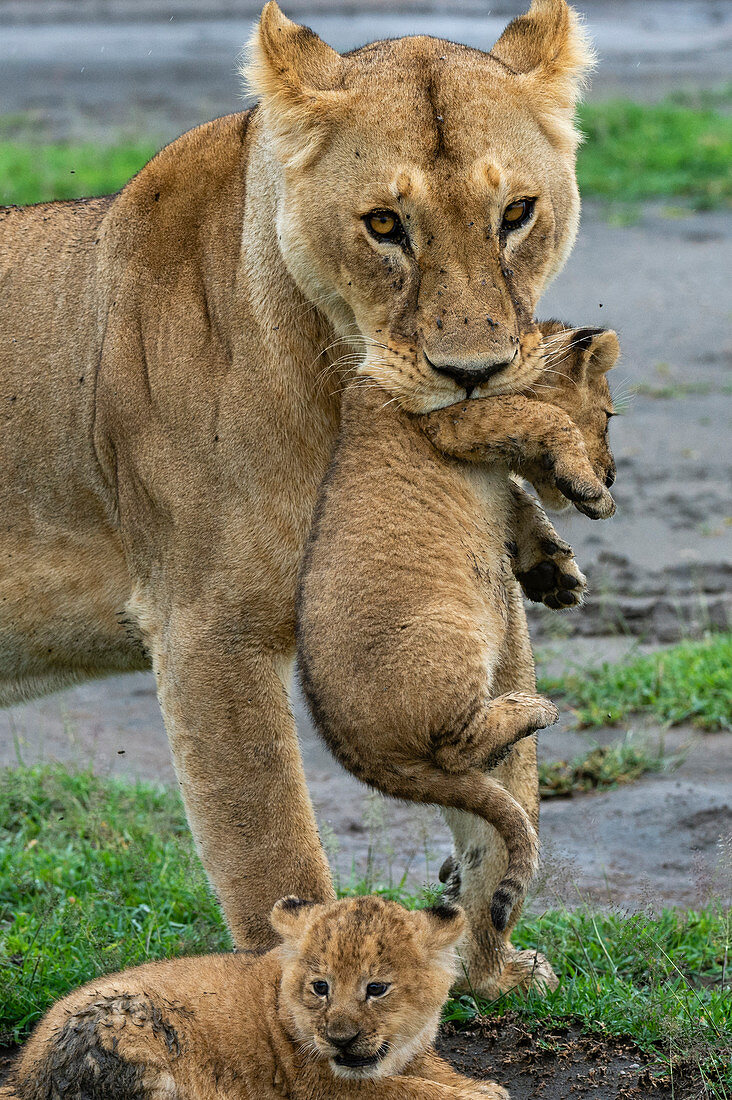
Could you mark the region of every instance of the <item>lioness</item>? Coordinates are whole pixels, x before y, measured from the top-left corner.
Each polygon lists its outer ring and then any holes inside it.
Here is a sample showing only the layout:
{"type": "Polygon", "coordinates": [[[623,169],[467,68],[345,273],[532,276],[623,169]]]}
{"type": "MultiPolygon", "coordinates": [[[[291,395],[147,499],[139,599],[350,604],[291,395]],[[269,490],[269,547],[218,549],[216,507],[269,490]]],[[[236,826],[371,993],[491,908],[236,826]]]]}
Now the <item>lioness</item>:
{"type": "Polygon", "coordinates": [[[261,956],[223,955],[156,962],[94,981],[59,1001],[41,1021],[23,1051],[11,1086],[0,1090],[4,1100],[103,1100],[216,1100],[264,1100],[285,1095],[292,1100],[349,1100],[358,1097],[392,1100],[474,1100],[479,1097],[508,1100],[508,1093],[496,1084],[461,1078],[431,1047],[455,970],[455,947],[466,925],[461,910],[447,905],[410,913],[394,903],[370,896],[318,905],[292,897],[276,902],[270,918],[284,945],[261,956]]]}
{"type": "MultiPolygon", "coordinates": [[[[343,398],[341,425],[331,464],[321,486],[303,564],[298,596],[298,652],[303,686],[317,726],[337,759],[359,779],[394,797],[449,808],[448,820],[477,816],[493,826],[506,845],[509,863],[493,894],[476,910],[477,891],[470,891],[470,925],[474,938],[493,927],[502,932],[537,868],[537,835],[522,806],[488,773],[520,739],[556,721],[559,713],[549,700],[528,692],[495,693],[494,682],[506,643],[515,628],[507,588],[512,588],[517,519],[535,505],[508,476],[512,462],[542,489],[547,470],[555,471],[555,482],[588,499],[579,506],[596,516],[609,516],[615,508],[607,487],[614,480],[614,464],[606,437],[612,403],[605,375],[620,354],[615,332],[566,329],[552,321],[542,327],[544,353],[530,396],[496,397],[465,403],[424,419],[396,407],[364,368],[343,398]]],[[[463,844],[458,861],[479,872],[482,853],[463,844]]]]}
{"type": "MultiPolygon", "coordinates": [[[[152,666],[191,829],[238,947],[270,947],[275,936],[267,918],[275,899],[289,892],[326,901],[334,895],[304,778],[288,696],[294,652],[294,600],[297,575],[314,503],[338,428],[341,380],[356,357],[381,365],[383,383],[405,409],[426,413],[464,398],[520,390],[536,334],[532,319],[538,296],[566,259],[579,225],[573,111],[590,52],[566,0],[536,0],[528,14],[512,22],[489,53],[422,36],[375,43],[343,57],[268,3],[253,40],[250,81],[261,97],[257,108],[198,127],[163,150],[115,196],[0,211],[0,409],[0,695],[7,704],[84,678],[152,666]]],[[[515,628],[496,678],[497,692],[535,689],[519,584],[508,590],[515,628]]],[[[536,820],[538,801],[535,750],[527,739],[502,767],[499,778],[536,820]]],[[[475,989],[492,992],[513,952],[506,936],[483,943],[468,959],[475,989]]],[[[500,847],[482,869],[496,883],[506,856],[500,847]]]]}

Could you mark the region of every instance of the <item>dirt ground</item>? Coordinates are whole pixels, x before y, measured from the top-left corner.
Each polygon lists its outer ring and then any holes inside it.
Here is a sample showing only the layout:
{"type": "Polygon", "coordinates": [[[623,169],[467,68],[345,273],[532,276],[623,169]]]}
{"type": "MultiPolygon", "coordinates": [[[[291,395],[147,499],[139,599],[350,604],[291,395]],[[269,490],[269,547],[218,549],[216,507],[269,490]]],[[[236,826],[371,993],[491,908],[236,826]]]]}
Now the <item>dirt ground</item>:
{"type": "Polygon", "coordinates": [[[578,1027],[559,1028],[536,1024],[528,1025],[515,1016],[508,1015],[498,1019],[480,1020],[466,1028],[445,1025],[436,1044],[439,1052],[466,1075],[485,1079],[487,1075],[509,1090],[512,1100],[579,1100],[592,1096],[608,1100],[658,1100],[675,1095],[678,1100],[687,1094],[677,1081],[674,1095],[667,1083],[657,1081],[649,1070],[649,1060],[631,1040],[602,1038],[596,1035],[583,1035],[578,1027]]]}

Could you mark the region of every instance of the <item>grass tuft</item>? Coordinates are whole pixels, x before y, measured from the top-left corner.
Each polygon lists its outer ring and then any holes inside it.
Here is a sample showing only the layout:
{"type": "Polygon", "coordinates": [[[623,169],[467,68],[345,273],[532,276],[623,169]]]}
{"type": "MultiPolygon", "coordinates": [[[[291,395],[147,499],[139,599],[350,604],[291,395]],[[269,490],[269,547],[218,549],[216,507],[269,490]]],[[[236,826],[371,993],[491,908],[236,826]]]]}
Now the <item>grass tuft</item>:
{"type": "Polygon", "coordinates": [[[558,678],[540,678],[540,690],[552,696],[562,697],[574,709],[578,725],[582,727],[615,726],[633,715],[647,715],[662,723],[673,725],[688,721],[707,731],[732,729],[732,687],[730,683],[730,669],[732,665],[732,633],[713,634],[701,640],[687,640],[658,652],[616,664],[604,663],[600,668],[558,678]]]}
{"type": "Polygon", "coordinates": [[[648,773],[663,771],[675,764],[674,758],[664,757],[661,744],[655,752],[650,750],[647,741],[628,733],[622,741],[606,746],[596,746],[587,753],[572,760],[539,764],[539,786],[541,798],[566,797],[594,790],[606,790],[635,781],[648,773]]]}

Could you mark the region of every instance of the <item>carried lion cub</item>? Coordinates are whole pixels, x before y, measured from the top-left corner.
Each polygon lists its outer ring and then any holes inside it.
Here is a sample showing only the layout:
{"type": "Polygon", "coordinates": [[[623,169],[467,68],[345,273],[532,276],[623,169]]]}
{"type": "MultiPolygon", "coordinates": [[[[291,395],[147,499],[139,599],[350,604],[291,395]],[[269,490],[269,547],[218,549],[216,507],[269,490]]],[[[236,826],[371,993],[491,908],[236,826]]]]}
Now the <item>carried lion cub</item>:
{"type": "MultiPolygon", "coordinates": [[[[538,526],[557,538],[541,509],[508,475],[510,469],[530,479],[544,495],[570,497],[584,513],[601,519],[615,510],[608,488],[615,474],[606,431],[612,408],[605,373],[619,356],[615,333],[595,330],[569,330],[551,321],[542,326],[542,365],[530,393],[466,401],[420,418],[404,412],[370,379],[355,381],[344,396],[340,434],[328,474],[322,484],[301,575],[298,608],[299,660],[303,687],[316,724],[336,758],[357,777],[392,797],[464,810],[493,824],[506,845],[509,864],[489,904],[493,926],[502,932],[535,871],[538,853],[537,833],[522,806],[488,773],[519,739],[557,721],[556,707],[540,695],[518,692],[494,696],[493,681],[504,651],[509,590],[522,557],[522,541],[538,526]]],[[[582,586],[581,573],[567,571],[550,607],[575,602],[572,590],[582,586]]],[[[531,572],[521,575],[530,592],[531,572]]]]}
{"type": "Polygon", "coordinates": [[[89,983],[57,1003],[41,1022],[23,1050],[12,1087],[0,1090],[3,1100],[102,1100],[221,1100],[261,1100],[285,1096],[293,1100],[382,1100],[508,1100],[508,1093],[497,1084],[460,1077],[431,1047],[455,970],[455,946],[465,930],[463,911],[447,905],[411,913],[393,902],[370,896],[321,905],[290,897],[277,902],[270,917],[284,944],[263,955],[220,955],[152,963],[89,983]]]}

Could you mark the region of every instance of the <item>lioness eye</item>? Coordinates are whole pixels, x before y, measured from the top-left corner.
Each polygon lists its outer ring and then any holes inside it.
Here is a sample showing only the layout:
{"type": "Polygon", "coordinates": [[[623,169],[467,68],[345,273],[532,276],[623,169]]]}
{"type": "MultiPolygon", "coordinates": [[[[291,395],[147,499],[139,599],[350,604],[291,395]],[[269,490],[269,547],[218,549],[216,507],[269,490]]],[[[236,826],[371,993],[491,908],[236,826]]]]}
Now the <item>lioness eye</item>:
{"type": "Polygon", "coordinates": [[[325,997],[329,994],[329,986],[327,981],[319,980],[312,983],[313,992],[318,996],[325,997]]]}
{"type": "Polygon", "coordinates": [[[503,215],[503,228],[509,231],[516,229],[525,224],[530,218],[533,212],[535,201],[534,199],[522,199],[510,203],[506,208],[503,215]]]}
{"type": "Polygon", "coordinates": [[[366,993],[367,997],[377,998],[383,996],[389,988],[389,984],[381,982],[370,982],[366,988],[366,993]]]}
{"type": "Polygon", "coordinates": [[[395,213],[387,210],[377,210],[369,213],[364,219],[369,230],[376,239],[399,242],[403,239],[405,235],[403,227],[399,218],[395,213]]]}

